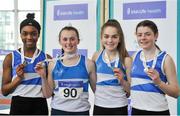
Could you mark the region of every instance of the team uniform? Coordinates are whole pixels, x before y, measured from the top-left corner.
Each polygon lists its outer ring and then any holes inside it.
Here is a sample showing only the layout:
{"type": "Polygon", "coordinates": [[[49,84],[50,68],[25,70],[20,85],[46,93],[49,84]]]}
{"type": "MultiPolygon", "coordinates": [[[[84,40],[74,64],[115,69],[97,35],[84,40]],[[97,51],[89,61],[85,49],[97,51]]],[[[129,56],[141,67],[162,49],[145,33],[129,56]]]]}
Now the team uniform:
{"type": "MultiPolygon", "coordinates": [[[[142,49],[135,54],[134,59],[132,66],[131,75],[131,100],[132,110],[132,114],[137,115],[138,115],[139,112],[145,115],[148,114],[156,114],[160,113],[161,115],[165,114],[167,115],[169,114],[168,105],[167,98],[166,100],[165,94],[159,87],[155,85],[150,77],[145,73],[142,58],[143,60],[141,53],[142,55],[142,49]]],[[[167,82],[167,78],[164,72],[163,67],[164,61],[167,54],[165,51],[161,51],[157,56],[155,67],[155,69],[159,72],[160,78],[162,81],[166,83],[167,82]]],[[[153,61],[154,60],[150,60],[145,63],[150,67],[152,67],[153,61]]]]}
{"type": "Polygon", "coordinates": [[[28,62],[32,62],[32,63],[26,65],[24,69],[24,78],[14,91],[12,93],[12,100],[11,105],[10,114],[29,114],[27,115],[38,114],[44,115],[48,114],[48,109],[47,105],[46,98],[43,97],[41,83],[41,77],[36,73],[34,68],[38,62],[40,62],[46,59],[46,54],[43,52],[39,50],[39,52],[35,57],[33,62],[31,61],[32,59],[33,58],[24,57],[24,59],[22,59],[22,53],[21,53],[17,50],[16,50],[12,52],[12,80],[16,78],[17,76],[16,71],[16,67],[17,69],[18,65],[22,64],[22,60],[28,63],[28,62]]]}
{"type": "MultiPolygon", "coordinates": [[[[111,67],[108,66],[107,63],[104,58],[105,52],[106,51],[102,51],[99,55],[96,61],[97,75],[97,79],[95,95],[95,99],[94,114],[96,115],[105,114],[103,115],[108,115],[117,114],[115,115],[122,114],[127,114],[127,110],[128,100],[126,96],[126,93],[120,83],[117,77],[114,76],[114,73],[111,67]]],[[[117,67],[121,69],[125,75],[125,70],[122,65],[120,61],[118,60],[118,64],[117,67]]],[[[116,61],[117,59],[115,59],[115,61],[110,62],[111,64],[111,66],[115,66],[116,61]]],[[[127,76],[123,77],[127,80],[127,76]]]]}
{"type": "Polygon", "coordinates": [[[87,115],[89,114],[90,104],[88,101],[89,93],[88,95],[89,77],[89,73],[87,67],[87,59],[82,55],[81,54],[79,60],[75,65],[69,66],[64,65],[62,61],[61,60],[57,60],[54,67],[52,71],[52,76],[55,83],[54,94],[52,98],[51,104],[52,112],[51,114],[57,114],[61,115],[66,114],[72,115],[76,114],[81,115],[87,115]]]}

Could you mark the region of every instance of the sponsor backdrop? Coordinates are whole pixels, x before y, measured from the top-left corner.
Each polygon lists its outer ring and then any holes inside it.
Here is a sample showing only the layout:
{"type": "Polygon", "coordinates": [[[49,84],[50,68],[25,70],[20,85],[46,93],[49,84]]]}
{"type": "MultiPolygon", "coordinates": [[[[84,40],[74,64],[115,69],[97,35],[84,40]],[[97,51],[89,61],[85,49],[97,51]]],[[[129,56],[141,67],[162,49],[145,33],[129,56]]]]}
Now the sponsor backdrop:
{"type": "MultiPolygon", "coordinates": [[[[121,24],[125,34],[126,41],[127,47],[130,53],[139,49],[138,44],[137,46],[136,38],[134,34],[136,25],[140,21],[146,19],[151,19],[158,25],[160,34],[157,43],[161,49],[166,50],[173,58],[176,61],[178,72],[180,72],[180,60],[176,60],[180,58],[180,46],[177,46],[180,42],[177,38],[180,37],[180,21],[178,17],[180,16],[180,12],[177,12],[178,10],[180,11],[180,0],[109,0],[110,6],[110,11],[109,17],[119,20],[121,24]]],[[[80,53],[90,58],[92,56],[93,52],[100,48],[98,36],[100,31],[99,27],[100,23],[99,16],[100,18],[100,0],[43,0],[44,4],[43,25],[44,26],[43,30],[43,50],[48,53],[54,57],[61,54],[60,47],[58,40],[58,35],[61,28],[67,25],[71,25],[75,27],[79,30],[80,36],[79,53],[80,53]]],[[[8,113],[9,109],[10,97],[3,97],[0,93],[0,113],[8,113]]],[[[178,102],[174,99],[167,96],[168,98],[170,110],[171,114],[176,115],[178,109],[178,114],[180,114],[180,108],[176,108],[180,106],[180,102],[178,102]]],[[[11,51],[0,50],[0,75],[2,78],[2,63],[5,55],[11,51]]],[[[93,98],[94,100],[93,94],[91,94],[90,102],[93,104],[93,98]]],[[[1,86],[1,80],[0,83],[1,86]]]]}
{"type": "Polygon", "coordinates": [[[44,22],[43,43],[43,49],[48,53],[54,56],[58,49],[62,48],[59,44],[58,39],[58,35],[60,30],[65,26],[73,26],[77,28],[79,32],[80,36],[80,43],[78,47],[80,49],[86,50],[87,55],[89,59],[96,50],[97,36],[97,30],[96,30],[98,27],[97,23],[98,19],[97,14],[98,16],[97,8],[98,4],[97,0],[58,0],[46,0],[45,4],[44,13],[44,22]]]}
{"type": "MultiPolygon", "coordinates": [[[[159,36],[157,41],[157,45],[163,50],[167,51],[173,58],[177,67],[177,15],[177,0],[110,0],[110,13],[109,17],[117,19],[121,24],[125,35],[126,45],[127,49],[130,51],[135,51],[139,49],[139,48],[136,41],[135,30],[137,24],[141,21],[147,19],[154,21],[157,25],[159,30],[159,36]]],[[[171,97],[167,96],[169,104],[170,112],[173,116],[177,114],[177,100],[171,97]]]]}

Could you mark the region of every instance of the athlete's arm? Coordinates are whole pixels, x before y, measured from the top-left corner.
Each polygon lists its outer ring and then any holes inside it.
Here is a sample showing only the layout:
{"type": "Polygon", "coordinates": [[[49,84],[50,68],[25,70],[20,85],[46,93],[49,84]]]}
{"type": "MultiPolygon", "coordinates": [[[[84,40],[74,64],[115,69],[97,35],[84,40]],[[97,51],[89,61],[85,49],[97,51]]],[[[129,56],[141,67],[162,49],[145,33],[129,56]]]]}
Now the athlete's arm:
{"type": "Polygon", "coordinates": [[[53,93],[54,83],[51,75],[53,66],[54,66],[54,61],[50,62],[49,63],[49,64],[45,66],[44,67],[43,62],[39,62],[36,66],[35,68],[37,73],[41,76],[42,80],[42,90],[44,97],[48,98],[52,96],[53,93]]]}
{"type": "Polygon", "coordinates": [[[6,96],[14,91],[15,89],[20,83],[23,78],[24,72],[23,70],[24,66],[22,64],[18,66],[16,70],[17,76],[12,82],[12,53],[11,53],[9,54],[8,54],[5,58],[3,62],[3,68],[2,81],[1,90],[3,95],[6,96]]]}
{"type": "Polygon", "coordinates": [[[96,88],[96,80],[97,82],[96,70],[95,63],[91,60],[87,59],[87,66],[89,73],[90,81],[90,85],[93,92],[95,92],[96,88]]]}
{"type": "Polygon", "coordinates": [[[125,74],[126,72],[127,82],[124,78],[124,75],[122,71],[117,68],[113,68],[115,69],[113,70],[115,74],[115,77],[116,75],[118,79],[119,79],[122,86],[124,90],[127,94],[128,97],[130,94],[130,77],[131,67],[132,61],[131,57],[127,57],[126,56],[124,65],[125,67],[125,72],[126,70],[125,74]]]}
{"type": "Polygon", "coordinates": [[[168,83],[164,83],[163,80],[162,82],[159,76],[159,73],[157,71],[151,70],[153,71],[149,74],[151,78],[153,78],[154,83],[165,93],[170,96],[176,98],[178,97],[178,91],[179,89],[177,79],[177,75],[174,61],[173,60],[168,54],[165,59],[164,66],[163,66],[165,74],[167,78],[168,83]]]}

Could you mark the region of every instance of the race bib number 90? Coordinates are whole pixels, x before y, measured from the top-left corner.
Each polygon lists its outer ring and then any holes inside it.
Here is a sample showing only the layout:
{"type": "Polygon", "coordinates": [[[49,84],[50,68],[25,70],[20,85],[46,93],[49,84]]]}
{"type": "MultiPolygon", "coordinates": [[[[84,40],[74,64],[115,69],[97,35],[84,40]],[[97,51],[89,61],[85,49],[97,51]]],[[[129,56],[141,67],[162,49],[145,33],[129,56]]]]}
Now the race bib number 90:
{"type": "Polygon", "coordinates": [[[81,94],[83,91],[83,81],[59,81],[58,85],[59,83],[59,95],[61,98],[68,99],[78,99],[81,94]]]}

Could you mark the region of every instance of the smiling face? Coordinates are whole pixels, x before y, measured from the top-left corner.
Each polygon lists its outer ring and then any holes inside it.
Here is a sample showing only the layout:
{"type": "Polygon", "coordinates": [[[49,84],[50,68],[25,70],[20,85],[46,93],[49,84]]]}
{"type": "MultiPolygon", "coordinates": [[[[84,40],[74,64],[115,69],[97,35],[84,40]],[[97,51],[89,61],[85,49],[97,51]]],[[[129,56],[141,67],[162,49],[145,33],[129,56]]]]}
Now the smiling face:
{"type": "Polygon", "coordinates": [[[29,49],[36,48],[36,46],[39,36],[38,30],[33,26],[24,26],[21,30],[21,34],[20,35],[25,48],[29,49]]]}
{"type": "Polygon", "coordinates": [[[59,42],[60,40],[60,46],[61,44],[63,51],[64,49],[64,53],[71,54],[75,53],[77,50],[77,46],[79,43],[79,39],[76,32],[73,30],[63,30],[61,33],[60,38],[59,42]]]}
{"type": "Polygon", "coordinates": [[[158,37],[158,33],[155,34],[152,30],[152,29],[147,26],[141,26],[137,28],[136,34],[138,43],[141,48],[146,49],[150,49],[155,46],[155,43],[158,37]]]}
{"type": "Polygon", "coordinates": [[[101,36],[101,41],[103,46],[106,50],[113,51],[117,50],[117,47],[120,41],[120,38],[116,28],[111,26],[107,26],[106,29],[105,27],[101,36]]]}

